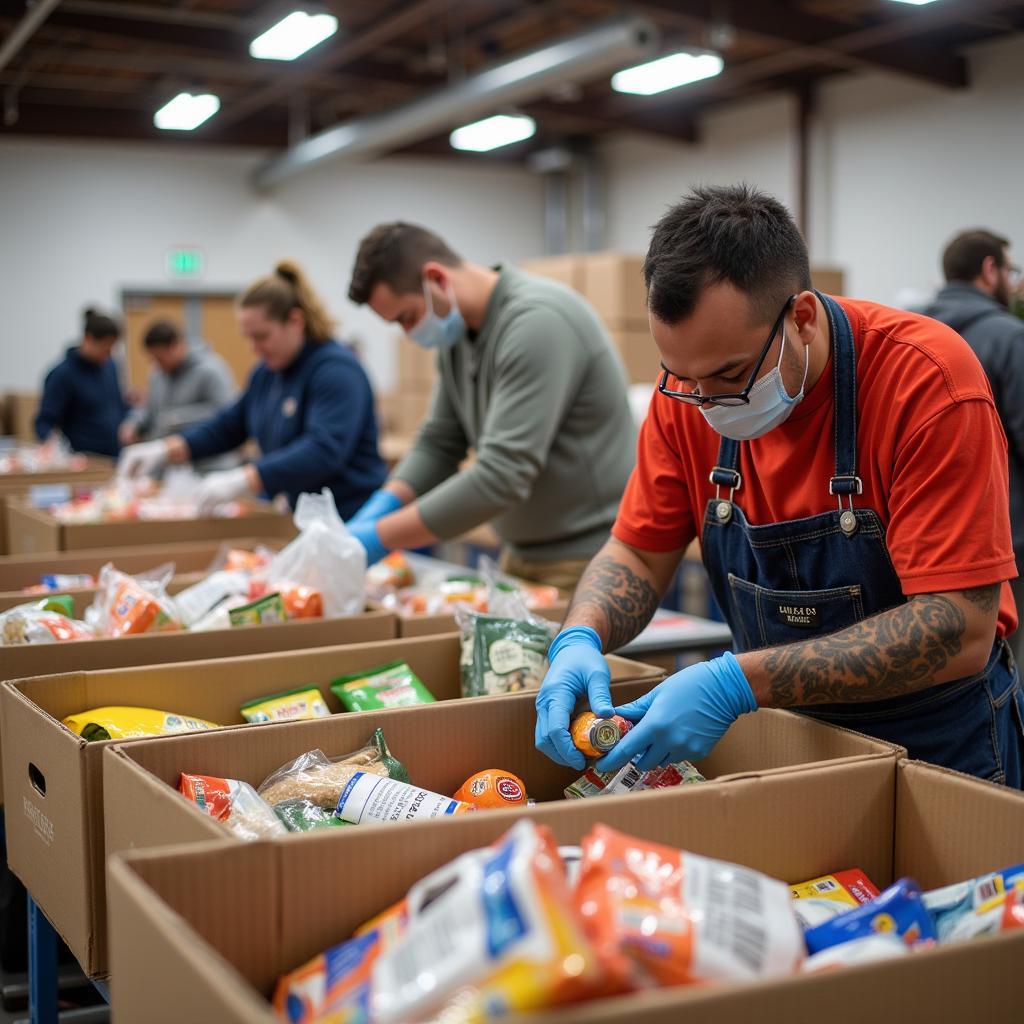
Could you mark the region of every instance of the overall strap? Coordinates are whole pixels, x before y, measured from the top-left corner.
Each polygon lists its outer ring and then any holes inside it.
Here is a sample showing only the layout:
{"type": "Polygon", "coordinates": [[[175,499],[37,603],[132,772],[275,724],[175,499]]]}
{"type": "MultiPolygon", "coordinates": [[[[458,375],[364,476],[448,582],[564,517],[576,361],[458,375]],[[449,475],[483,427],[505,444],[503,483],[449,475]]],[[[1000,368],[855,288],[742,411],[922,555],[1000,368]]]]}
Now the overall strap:
{"type": "Polygon", "coordinates": [[[829,296],[816,292],[828,316],[832,345],[834,400],[834,444],[835,452],[834,475],[829,483],[829,493],[837,497],[842,510],[842,496],[847,496],[851,511],[853,506],[853,495],[862,493],[862,482],[857,473],[857,400],[856,355],[851,324],[845,312],[839,304],[829,296]]]}

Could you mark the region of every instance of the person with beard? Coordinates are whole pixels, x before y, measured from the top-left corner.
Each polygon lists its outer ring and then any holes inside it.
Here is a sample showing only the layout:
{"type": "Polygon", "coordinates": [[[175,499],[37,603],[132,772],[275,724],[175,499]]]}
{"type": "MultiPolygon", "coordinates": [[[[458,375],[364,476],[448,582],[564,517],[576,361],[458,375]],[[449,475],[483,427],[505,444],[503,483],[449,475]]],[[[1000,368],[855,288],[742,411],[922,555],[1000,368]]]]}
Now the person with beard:
{"type": "MultiPolygon", "coordinates": [[[[948,325],[962,336],[977,356],[989,380],[996,405],[1008,442],[1010,519],[1014,551],[1018,567],[1024,565],[1024,322],[1009,311],[1013,291],[1019,283],[1020,269],[1010,261],[1008,240],[987,230],[976,229],[962,232],[952,239],[944,250],[942,262],[946,284],[922,312],[948,325]]],[[[1018,663],[1024,655],[1024,630],[1018,630],[1011,640],[1018,663]]],[[[1024,607],[1024,583],[1019,576],[1011,584],[1018,608],[1024,607]]]]}

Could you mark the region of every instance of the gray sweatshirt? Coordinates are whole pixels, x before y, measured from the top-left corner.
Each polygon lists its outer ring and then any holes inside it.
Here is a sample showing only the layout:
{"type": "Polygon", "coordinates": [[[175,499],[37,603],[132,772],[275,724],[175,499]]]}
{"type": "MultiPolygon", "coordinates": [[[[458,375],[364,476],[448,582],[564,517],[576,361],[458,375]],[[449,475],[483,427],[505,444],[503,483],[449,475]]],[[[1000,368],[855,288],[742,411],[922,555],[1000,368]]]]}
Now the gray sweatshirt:
{"type": "Polygon", "coordinates": [[[442,538],[453,538],[488,520],[515,555],[540,560],[590,557],[607,538],[635,458],[636,432],[628,404],[624,371],[606,331],[590,306],[568,287],[509,267],[502,267],[479,333],[438,354],[439,381],[429,415],[413,447],[393,474],[416,492],[425,525],[442,538]],[[476,450],[476,461],[462,473],[457,469],[470,447],[476,450]]]}

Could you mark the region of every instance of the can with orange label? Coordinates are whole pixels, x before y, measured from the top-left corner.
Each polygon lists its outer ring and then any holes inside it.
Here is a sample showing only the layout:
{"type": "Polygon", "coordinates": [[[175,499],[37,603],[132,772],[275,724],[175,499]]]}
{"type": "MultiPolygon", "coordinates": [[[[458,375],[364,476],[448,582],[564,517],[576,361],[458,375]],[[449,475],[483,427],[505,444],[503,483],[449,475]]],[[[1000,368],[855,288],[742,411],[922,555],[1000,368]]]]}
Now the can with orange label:
{"type": "Polygon", "coordinates": [[[617,714],[609,718],[601,718],[591,711],[579,715],[572,723],[570,730],[574,745],[587,757],[598,758],[611,750],[632,727],[632,723],[617,714]]]}

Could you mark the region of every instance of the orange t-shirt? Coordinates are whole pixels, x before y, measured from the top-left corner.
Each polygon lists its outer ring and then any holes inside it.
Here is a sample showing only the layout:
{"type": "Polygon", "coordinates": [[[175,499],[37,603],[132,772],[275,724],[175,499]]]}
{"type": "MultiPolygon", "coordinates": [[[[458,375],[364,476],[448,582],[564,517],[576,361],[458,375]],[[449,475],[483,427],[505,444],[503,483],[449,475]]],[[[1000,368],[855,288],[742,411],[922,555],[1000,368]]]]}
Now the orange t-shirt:
{"type": "MultiPolygon", "coordinates": [[[[874,509],[886,530],[886,544],[905,595],[967,589],[1005,581],[1017,576],[1009,525],[1007,444],[984,371],[968,345],[953,330],[931,319],[869,302],[839,299],[851,322],[857,358],[857,470],[863,482],[863,494],[854,498],[855,507],[874,509]]],[[[637,464],[625,492],[612,535],[637,549],[665,552],[685,548],[698,533],[708,500],[715,495],[708,476],[717,460],[720,439],[698,409],[656,393],[640,435],[637,464]]],[[[832,358],[821,376],[783,424],[758,439],[740,444],[739,466],[743,484],[733,498],[753,525],[806,518],[838,507],[827,490],[834,471],[832,358]]],[[[1009,586],[1003,586],[997,631],[1002,636],[1012,634],[1018,620],[1009,586]]]]}

